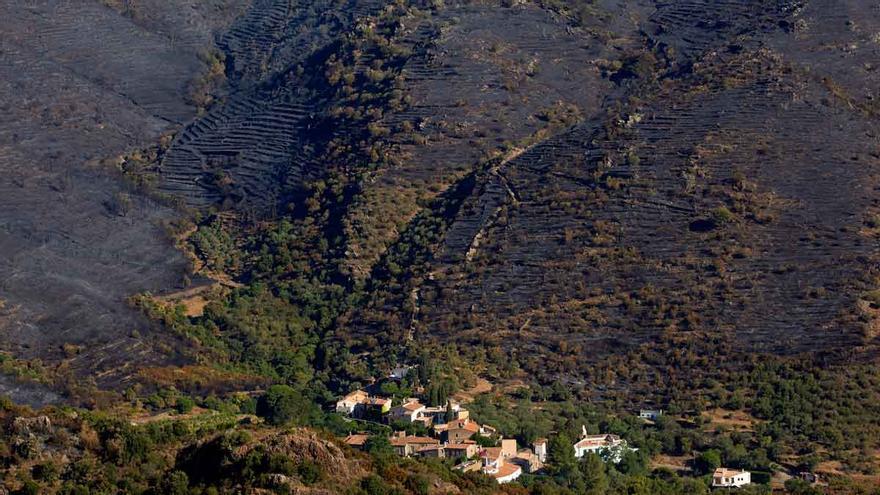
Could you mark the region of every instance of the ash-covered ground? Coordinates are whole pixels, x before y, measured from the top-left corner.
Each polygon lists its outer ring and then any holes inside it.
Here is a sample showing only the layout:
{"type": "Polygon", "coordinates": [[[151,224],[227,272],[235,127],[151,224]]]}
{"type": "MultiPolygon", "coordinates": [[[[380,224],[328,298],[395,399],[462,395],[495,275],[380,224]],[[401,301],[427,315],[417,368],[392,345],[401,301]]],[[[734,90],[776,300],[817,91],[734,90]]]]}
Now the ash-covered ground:
{"type": "MultiPolygon", "coordinates": [[[[23,2],[9,0],[0,3],[0,214],[0,348],[16,358],[54,363],[75,356],[67,364],[103,381],[116,381],[126,367],[175,359],[167,352],[157,351],[155,343],[170,337],[154,334],[149,323],[126,303],[127,297],[143,291],[165,291],[182,285],[187,261],[173,246],[161,225],[173,216],[170,210],[125,187],[109,167],[101,164],[137,147],[154,143],[160,135],[194,118],[197,112],[186,100],[187,85],[203,70],[198,53],[213,46],[214,32],[242,7],[231,2],[138,2],[137,11],[120,4],[90,0],[43,0],[23,2]],[[125,212],[117,204],[124,198],[125,212]]],[[[8,388],[16,398],[32,403],[57,396],[26,392],[19,383],[8,388]]]]}
{"type": "MultiPolygon", "coordinates": [[[[551,2],[422,2],[394,28],[394,68],[358,53],[351,80],[386,69],[404,105],[382,111],[369,132],[384,135],[394,159],[358,175],[352,194],[334,206],[334,236],[345,240],[335,259],[351,286],[364,286],[367,296],[343,318],[346,332],[396,343],[417,339],[497,347],[530,355],[553,373],[570,371],[573,360],[591,361],[643,345],[690,339],[732,349],[780,354],[848,352],[876,341],[879,326],[865,296],[878,288],[880,149],[878,145],[880,10],[875,1],[605,0],[566,10],[551,2]]],[[[368,36],[387,4],[370,0],[143,1],[41,1],[0,3],[0,300],[0,344],[18,358],[61,362],[116,386],[137,366],[177,362],[167,334],[156,331],[124,302],[131,294],[180,288],[187,265],[160,227],[175,213],[130,190],[98,163],[173,132],[173,140],[158,166],[158,191],[194,208],[271,219],[302,207],[309,185],[340,165],[328,149],[365,128],[321,128],[321,116],[335,111],[355,113],[338,94],[313,86],[319,75],[331,70],[345,40],[368,36]],[[229,94],[200,116],[186,93],[202,71],[204,50],[223,53],[229,94]],[[132,198],[123,216],[116,203],[121,192],[132,198]]]]}

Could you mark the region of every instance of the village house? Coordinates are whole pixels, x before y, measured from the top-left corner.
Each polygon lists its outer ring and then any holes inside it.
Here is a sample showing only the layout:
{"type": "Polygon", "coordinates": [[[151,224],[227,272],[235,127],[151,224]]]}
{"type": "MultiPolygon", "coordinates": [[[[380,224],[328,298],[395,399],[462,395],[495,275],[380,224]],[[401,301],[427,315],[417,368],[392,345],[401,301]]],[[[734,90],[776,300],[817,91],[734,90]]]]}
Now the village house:
{"type": "Polygon", "coordinates": [[[611,434],[587,435],[585,426],[582,429],[582,438],[574,444],[575,458],[581,458],[590,453],[595,453],[599,455],[605,454],[610,461],[616,463],[620,461],[624,451],[630,450],[625,441],[618,436],[611,434]]]}
{"type": "Polygon", "coordinates": [[[405,432],[397,432],[389,438],[389,442],[397,455],[405,457],[409,457],[425,447],[434,446],[440,446],[439,440],[429,437],[411,436],[407,436],[405,432]]]}
{"type": "Polygon", "coordinates": [[[425,405],[421,404],[419,400],[414,398],[409,398],[404,400],[400,406],[393,407],[390,411],[389,418],[392,421],[403,421],[409,423],[416,423],[423,416],[426,409],[425,405]]]}
{"type": "Polygon", "coordinates": [[[543,469],[544,464],[533,450],[528,448],[517,450],[516,456],[510,459],[511,462],[520,466],[525,473],[535,473],[543,469]]]}
{"type": "Polygon", "coordinates": [[[466,473],[469,472],[477,472],[481,471],[483,464],[483,460],[482,458],[478,460],[469,460],[457,465],[452,468],[466,473]]]}
{"type": "Polygon", "coordinates": [[[344,441],[349,446],[358,450],[364,450],[367,441],[370,435],[364,434],[349,434],[344,441]]]}
{"type": "Polygon", "coordinates": [[[350,393],[341,399],[336,404],[336,412],[348,415],[356,418],[369,417],[379,418],[384,414],[390,411],[391,405],[391,399],[380,398],[371,396],[362,390],[357,390],[350,393]]]}
{"type": "Polygon", "coordinates": [[[455,420],[446,424],[436,425],[434,427],[435,433],[441,437],[445,442],[455,444],[462,443],[470,439],[482,430],[479,424],[469,419],[462,419],[460,420],[455,420]]]}
{"type": "Polygon", "coordinates": [[[447,423],[447,419],[448,409],[452,411],[453,420],[463,420],[469,418],[469,412],[463,408],[457,403],[450,401],[447,406],[435,406],[429,407],[423,404],[417,398],[408,398],[403,400],[402,404],[391,409],[389,416],[389,421],[401,421],[409,423],[419,423],[423,425],[427,428],[433,425],[442,425],[447,423]]]}
{"type": "Polygon", "coordinates": [[[370,396],[364,390],[356,390],[345,396],[336,403],[336,412],[348,415],[352,415],[355,413],[355,409],[365,400],[370,396]]]}
{"type": "Polygon", "coordinates": [[[515,480],[521,476],[522,471],[521,467],[510,461],[517,455],[517,450],[516,441],[512,439],[507,439],[502,441],[501,447],[492,447],[486,448],[481,451],[480,456],[483,461],[482,472],[493,478],[499,483],[507,483],[515,480]]]}
{"type": "Polygon", "coordinates": [[[462,458],[469,459],[477,455],[479,447],[474,441],[467,441],[462,443],[450,443],[445,445],[445,451],[446,457],[454,459],[462,458]]]}
{"type": "Polygon", "coordinates": [[[392,400],[376,397],[369,397],[361,403],[364,409],[365,415],[371,415],[375,417],[379,417],[384,414],[390,412],[392,400]]]}
{"type": "Polygon", "coordinates": [[[747,471],[730,469],[721,467],[715,470],[712,477],[712,488],[727,488],[740,487],[751,483],[751,473],[747,471]]]}
{"type": "Polygon", "coordinates": [[[469,418],[469,412],[465,409],[461,408],[460,404],[450,400],[446,406],[438,406],[426,407],[422,413],[421,417],[426,418],[430,418],[432,424],[438,424],[438,425],[447,423],[447,414],[449,409],[451,409],[453,415],[452,420],[461,420],[469,418]]]}

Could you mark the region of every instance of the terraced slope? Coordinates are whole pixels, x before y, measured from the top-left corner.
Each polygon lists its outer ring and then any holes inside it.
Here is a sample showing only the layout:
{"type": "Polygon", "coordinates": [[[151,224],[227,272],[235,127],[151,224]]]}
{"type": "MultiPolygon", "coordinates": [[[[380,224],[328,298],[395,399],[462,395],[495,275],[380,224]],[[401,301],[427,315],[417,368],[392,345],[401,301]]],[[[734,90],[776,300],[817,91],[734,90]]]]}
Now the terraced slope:
{"type": "MultiPolygon", "coordinates": [[[[157,291],[180,285],[187,263],[168,241],[161,224],[171,217],[171,211],[124,188],[98,161],[156,141],[160,133],[195,116],[195,109],[185,102],[188,84],[203,69],[198,55],[210,26],[190,24],[188,42],[175,42],[167,24],[126,16],[94,0],[64,1],[43,0],[34,2],[0,1],[0,109],[0,295],[0,348],[21,359],[40,359],[50,367],[65,359],[70,370],[93,374],[104,372],[99,381],[113,384],[129,372],[118,368],[174,360],[174,352],[157,351],[157,339],[169,339],[152,333],[150,324],[124,303],[128,296],[146,290],[157,291]]],[[[37,400],[54,396],[18,390],[14,396],[37,400]]],[[[152,13],[144,2],[142,13],[152,13]]],[[[161,2],[167,10],[173,3],[161,2]]]]}
{"type": "Polygon", "coordinates": [[[161,165],[161,191],[182,198],[191,206],[202,207],[221,205],[269,211],[300,186],[305,176],[318,176],[321,166],[313,164],[313,147],[320,139],[310,135],[309,129],[322,102],[320,96],[304,87],[305,80],[292,74],[297,65],[306,65],[308,57],[328,44],[357,18],[378,9],[379,2],[352,2],[331,7],[331,2],[303,2],[284,0],[259,0],[235,22],[227,33],[220,37],[217,45],[225,52],[232,91],[228,101],[194,122],[179,134],[161,165]]]}

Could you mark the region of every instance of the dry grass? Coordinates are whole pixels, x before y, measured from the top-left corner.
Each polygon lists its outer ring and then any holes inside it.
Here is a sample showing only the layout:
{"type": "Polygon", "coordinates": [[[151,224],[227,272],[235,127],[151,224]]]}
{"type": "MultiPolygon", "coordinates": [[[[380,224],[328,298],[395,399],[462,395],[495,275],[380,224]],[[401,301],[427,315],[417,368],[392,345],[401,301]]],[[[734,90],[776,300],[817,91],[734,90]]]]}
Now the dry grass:
{"type": "Polygon", "coordinates": [[[707,426],[708,430],[718,426],[723,426],[731,428],[738,431],[753,431],[755,425],[761,421],[751,416],[748,412],[743,410],[735,411],[730,411],[719,408],[703,412],[703,417],[711,421],[707,426]]]}

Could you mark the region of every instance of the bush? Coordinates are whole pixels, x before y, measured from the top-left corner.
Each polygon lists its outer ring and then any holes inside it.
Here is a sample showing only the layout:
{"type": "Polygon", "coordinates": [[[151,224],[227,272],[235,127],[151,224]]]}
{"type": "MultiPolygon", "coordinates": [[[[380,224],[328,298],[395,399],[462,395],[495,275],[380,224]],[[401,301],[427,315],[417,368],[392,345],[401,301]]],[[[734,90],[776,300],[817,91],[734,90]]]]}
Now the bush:
{"type": "Polygon", "coordinates": [[[311,485],[316,483],[322,479],[324,474],[320,466],[309,460],[304,460],[297,468],[297,474],[304,485],[311,485]]]}
{"type": "Polygon", "coordinates": [[[195,402],[189,397],[181,397],[176,400],[175,407],[178,413],[185,414],[191,412],[195,405],[195,402]]]}

